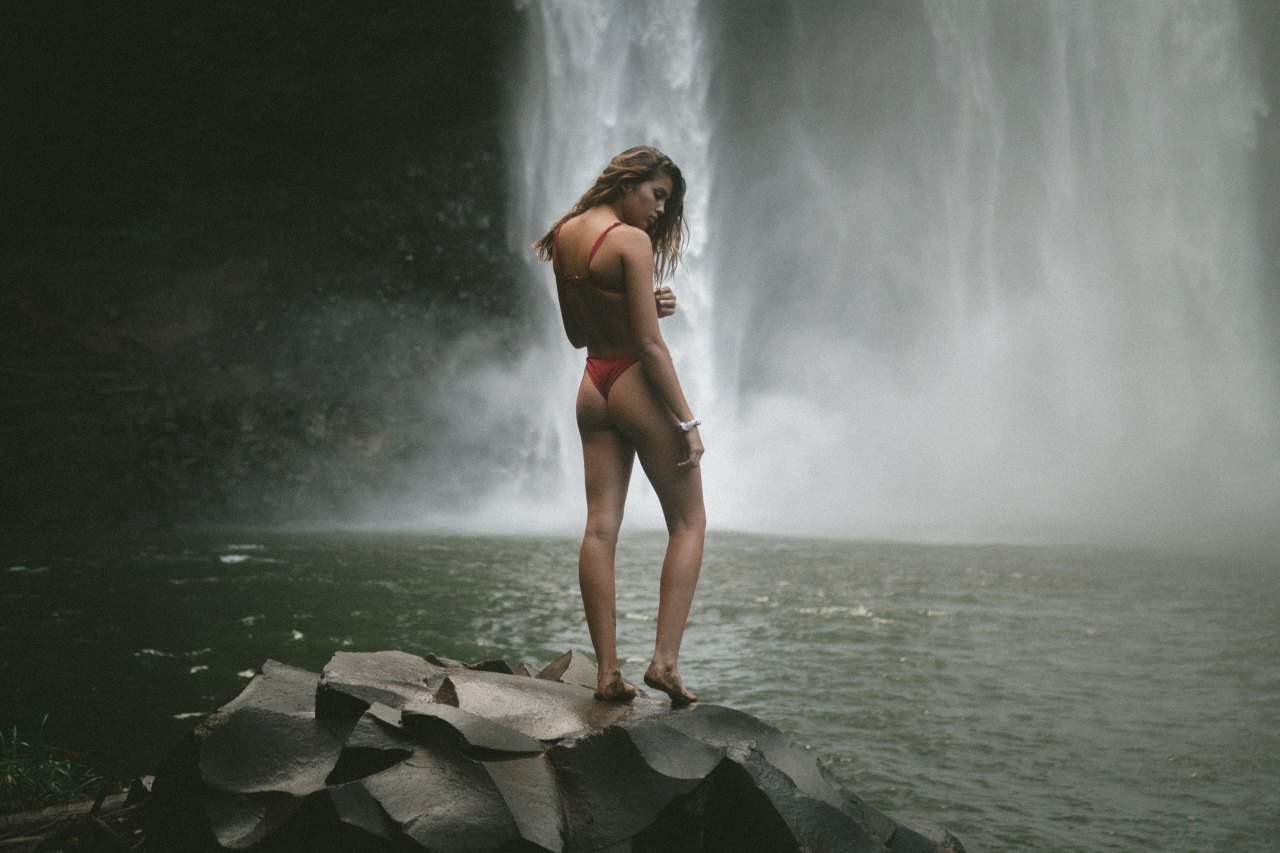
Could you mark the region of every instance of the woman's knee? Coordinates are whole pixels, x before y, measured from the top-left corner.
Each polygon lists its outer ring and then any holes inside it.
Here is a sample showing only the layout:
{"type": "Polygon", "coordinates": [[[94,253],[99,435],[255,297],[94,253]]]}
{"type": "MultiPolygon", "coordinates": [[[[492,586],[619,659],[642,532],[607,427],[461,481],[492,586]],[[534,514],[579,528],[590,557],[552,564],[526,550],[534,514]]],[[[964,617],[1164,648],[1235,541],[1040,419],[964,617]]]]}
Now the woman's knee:
{"type": "Polygon", "coordinates": [[[706,524],[706,517],[704,508],[700,502],[696,506],[684,507],[678,511],[667,513],[666,520],[668,532],[671,536],[705,536],[706,524]]]}
{"type": "Polygon", "coordinates": [[[618,541],[622,518],[621,514],[607,513],[589,513],[584,534],[584,543],[589,542],[611,548],[615,548],[618,541]]]}

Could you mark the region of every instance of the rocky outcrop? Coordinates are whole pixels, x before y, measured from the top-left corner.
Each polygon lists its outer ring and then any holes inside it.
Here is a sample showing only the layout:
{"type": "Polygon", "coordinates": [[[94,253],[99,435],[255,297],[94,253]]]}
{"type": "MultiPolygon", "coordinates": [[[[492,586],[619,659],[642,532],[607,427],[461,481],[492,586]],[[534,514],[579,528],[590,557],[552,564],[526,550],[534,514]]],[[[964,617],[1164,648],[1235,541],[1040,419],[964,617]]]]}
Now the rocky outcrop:
{"type": "Polygon", "coordinates": [[[933,853],[963,851],[953,836],[930,837],[900,825],[844,789],[809,753],[760,720],[730,708],[706,704],[679,709],[643,695],[627,705],[594,700],[592,663],[579,653],[570,653],[531,678],[495,661],[475,665],[392,652],[338,653],[319,675],[269,660],[239,696],[208,718],[168,759],[155,780],[149,808],[148,848],[163,851],[430,851],[434,853],[622,851],[730,851],[734,853],[802,851],[933,853]]]}

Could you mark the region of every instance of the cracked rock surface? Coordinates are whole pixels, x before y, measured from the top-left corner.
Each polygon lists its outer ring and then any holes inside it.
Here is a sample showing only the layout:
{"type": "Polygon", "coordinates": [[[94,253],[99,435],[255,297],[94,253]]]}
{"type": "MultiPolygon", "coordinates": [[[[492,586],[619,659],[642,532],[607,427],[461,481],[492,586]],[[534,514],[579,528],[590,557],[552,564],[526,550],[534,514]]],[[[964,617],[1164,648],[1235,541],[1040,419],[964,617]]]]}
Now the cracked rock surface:
{"type": "Polygon", "coordinates": [[[591,697],[595,679],[592,661],[572,651],[534,676],[492,660],[470,666],[444,658],[390,652],[338,653],[319,675],[269,660],[241,694],[210,717],[167,758],[154,783],[148,849],[192,853],[223,850],[472,853],[627,853],[733,852],[964,853],[953,835],[910,830],[848,792],[807,752],[770,725],[734,709],[702,703],[680,709],[643,695],[626,704],[603,703],[591,697]]]}

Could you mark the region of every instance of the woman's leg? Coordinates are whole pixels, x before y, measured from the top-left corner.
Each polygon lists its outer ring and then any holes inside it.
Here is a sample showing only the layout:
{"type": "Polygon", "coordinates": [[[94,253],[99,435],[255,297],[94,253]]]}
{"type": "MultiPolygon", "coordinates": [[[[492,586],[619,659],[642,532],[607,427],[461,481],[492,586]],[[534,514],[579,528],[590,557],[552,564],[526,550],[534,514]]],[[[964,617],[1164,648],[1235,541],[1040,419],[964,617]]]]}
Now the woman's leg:
{"type": "Polygon", "coordinates": [[[651,390],[638,364],[622,375],[611,388],[608,407],[612,421],[631,442],[660,501],[669,534],[669,541],[662,568],[657,632],[652,662],[645,676],[646,683],[665,692],[677,703],[696,702],[696,696],[685,688],[678,670],[678,656],[701,567],[706,525],[700,469],[677,466],[686,456],[684,439],[672,417],[651,390]]]}
{"type": "Polygon", "coordinates": [[[587,521],[579,556],[579,580],[589,630],[597,660],[598,671],[597,698],[613,701],[624,701],[635,696],[635,687],[622,678],[616,644],[616,605],[615,564],[616,546],[635,453],[629,441],[611,426],[604,398],[584,375],[577,402],[577,419],[583,449],[587,504],[587,521]]]}

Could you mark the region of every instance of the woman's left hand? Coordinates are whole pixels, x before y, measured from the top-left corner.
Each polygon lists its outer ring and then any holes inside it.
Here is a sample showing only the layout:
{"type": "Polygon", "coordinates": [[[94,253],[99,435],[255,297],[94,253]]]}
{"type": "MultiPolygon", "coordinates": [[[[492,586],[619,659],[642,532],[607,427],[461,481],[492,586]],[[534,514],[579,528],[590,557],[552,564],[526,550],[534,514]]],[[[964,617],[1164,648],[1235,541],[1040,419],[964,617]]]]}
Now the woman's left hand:
{"type": "Polygon", "coordinates": [[[655,299],[659,318],[664,318],[673,315],[676,309],[676,296],[669,286],[664,286],[655,291],[655,299]]]}
{"type": "Polygon", "coordinates": [[[704,451],[704,447],[696,426],[682,434],[686,445],[687,455],[683,461],[677,463],[677,467],[697,468],[704,451]]]}

